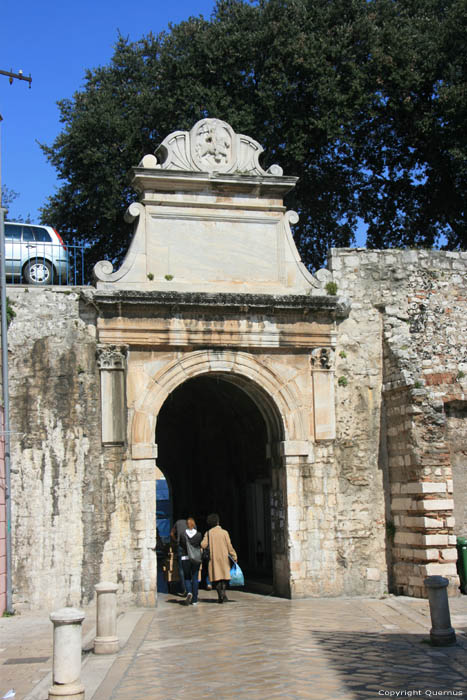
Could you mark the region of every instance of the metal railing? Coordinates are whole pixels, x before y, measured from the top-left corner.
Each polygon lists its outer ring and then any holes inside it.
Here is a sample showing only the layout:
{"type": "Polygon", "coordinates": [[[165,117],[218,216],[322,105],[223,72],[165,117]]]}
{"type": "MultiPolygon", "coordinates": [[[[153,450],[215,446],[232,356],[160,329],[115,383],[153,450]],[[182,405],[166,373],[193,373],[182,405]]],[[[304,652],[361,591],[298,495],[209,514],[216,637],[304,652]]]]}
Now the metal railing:
{"type": "Polygon", "coordinates": [[[7,284],[28,284],[36,286],[55,285],[84,285],[85,276],[84,261],[84,245],[51,243],[45,242],[28,242],[5,239],[5,272],[7,284]]]}

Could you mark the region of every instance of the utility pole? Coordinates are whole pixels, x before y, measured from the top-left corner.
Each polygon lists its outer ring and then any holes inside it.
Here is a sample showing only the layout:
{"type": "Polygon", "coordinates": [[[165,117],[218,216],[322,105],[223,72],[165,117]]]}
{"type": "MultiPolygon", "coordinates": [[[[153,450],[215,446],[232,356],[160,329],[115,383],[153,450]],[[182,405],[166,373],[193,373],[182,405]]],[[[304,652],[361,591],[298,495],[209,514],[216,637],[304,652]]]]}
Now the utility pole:
{"type": "Polygon", "coordinates": [[[14,73],[10,71],[6,71],[0,70],[0,75],[4,75],[8,77],[9,77],[9,81],[10,85],[12,84],[14,79],[23,80],[28,82],[29,83],[29,87],[31,87],[32,79],[30,75],[29,76],[25,76],[23,75],[23,71],[21,69],[18,73],[14,73]]]}
{"type": "MultiPolygon", "coordinates": [[[[6,282],[5,269],[5,250],[4,217],[6,211],[3,207],[2,198],[1,169],[1,132],[0,134],[0,302],[1,324],[2,380],[4,413],[5,481],[6,525],[6,612],[10,614],[14,613],[12,602],[12,558],[11,535],[11,454],[9,406],[8,357],[7,316],[6,282]]],[[[8,76],[10,85],[13,83],[14,79],[27,81],[31,88],[32,76],[24,76],[22,70],[17,73],[0,70],[0,75],[8,76]]],[[[3,119],[0,113],[0,128],[3,119]]]]}

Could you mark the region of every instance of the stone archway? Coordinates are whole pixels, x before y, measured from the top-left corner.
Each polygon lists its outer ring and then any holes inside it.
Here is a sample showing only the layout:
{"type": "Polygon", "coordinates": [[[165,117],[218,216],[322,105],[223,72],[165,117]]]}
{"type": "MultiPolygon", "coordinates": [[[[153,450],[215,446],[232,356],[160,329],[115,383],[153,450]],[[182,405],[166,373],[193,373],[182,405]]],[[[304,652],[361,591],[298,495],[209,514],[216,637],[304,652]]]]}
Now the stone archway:
{"type": "Polygon", "coordinates": [[[306,410],[300,404],[286,381],[270,368],[259,362],[254,356],[247,353],[228,350],[197,350],[167,364],[154,375],[150,384],[141,395],[135,406],[131,429],[131,442],[134,457],[136,453],[150,457],[154,456],[154,439],[157,416],[161,407],[169,395],[175,388],[188,379],[204,374],[222,374],[226,381],[233,381],[243,388],[257,404],[265,419],[268,429],[268,438],[270,443],[277,442],[295,443],[284,449],[298,450],[297,454],[309,454],[309,430],[306,410]]]}
{"type": "MultiPolygon", "coordinates": [[[[158,418],[162,408],[171,395],[185,384],[198,378],[219,379],[225,387],[232,386],[231,394],[244,395],[247,402],[255,408],[264,426],[264,458],[269,473],[265,482],[270,488],[270,508],[271,546],[274,589],[276,593],[286,596],[290,596],[290,566],[294,559],[294,538],[289,525],[287,494],[289,480],[295,483],[299,459],[303,457],[310,460],[311,446],[307,433],[306,410],[300,405],[286,381],[270,368],[258,361],[253,355],[229,350],[202,350],[189,353],[159,369],[136,403],[131,428],[131,446],[133,460],[153,460],[154,465],[157,452],[155,440],[158,418]]],[[[295,528],[294,511],[292,506],[293,529],[295,528]]],[[[260,482],[259,472],[257,478],[250,480],[260,482]]]]}

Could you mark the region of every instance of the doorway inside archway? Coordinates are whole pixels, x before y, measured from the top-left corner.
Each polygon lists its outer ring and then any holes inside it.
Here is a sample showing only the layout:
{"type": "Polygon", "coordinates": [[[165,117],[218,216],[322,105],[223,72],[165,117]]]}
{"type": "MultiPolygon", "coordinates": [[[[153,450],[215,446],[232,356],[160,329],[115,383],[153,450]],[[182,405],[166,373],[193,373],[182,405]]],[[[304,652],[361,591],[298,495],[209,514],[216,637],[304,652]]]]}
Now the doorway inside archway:
{"type": "Polygon", "coordinates": [[[160,410],[157,421],[156,440],[158,447],[158,466],[170,481],[173,513],[174,519],[192,514],[198,523],[198,528],[205,532],[207,515],[212,512],[219,513],[222,527],[228,530],[247,579],[272,584],[271,519],[271,466],[266,456],[267,428],[261,411],[246,391],[218,375],[204,375],[186,381],[171,393],[160,410]]]}

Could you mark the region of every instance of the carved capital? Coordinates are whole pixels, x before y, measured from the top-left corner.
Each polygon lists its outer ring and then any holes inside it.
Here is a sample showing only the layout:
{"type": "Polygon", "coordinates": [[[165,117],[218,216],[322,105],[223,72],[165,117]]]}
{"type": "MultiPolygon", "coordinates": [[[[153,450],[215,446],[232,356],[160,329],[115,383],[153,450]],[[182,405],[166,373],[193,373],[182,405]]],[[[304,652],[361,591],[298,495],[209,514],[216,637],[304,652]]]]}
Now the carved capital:
{"type": "Polygon", "coordinates": [[[330,370],[334,369],[334,356],[335,354],[333,349],[329,347],[323,348],[316,348],[312,350],[311,355],[311,364],[312,370],[330,370]]]}
{"type": "Polygon", "coordinates": [[[97,365],[100,370],[124,370],[126,366],[126,355],[127,357],[128,346],[106,345],[98,345],[96,353],[97,357],[97,365]]]}

